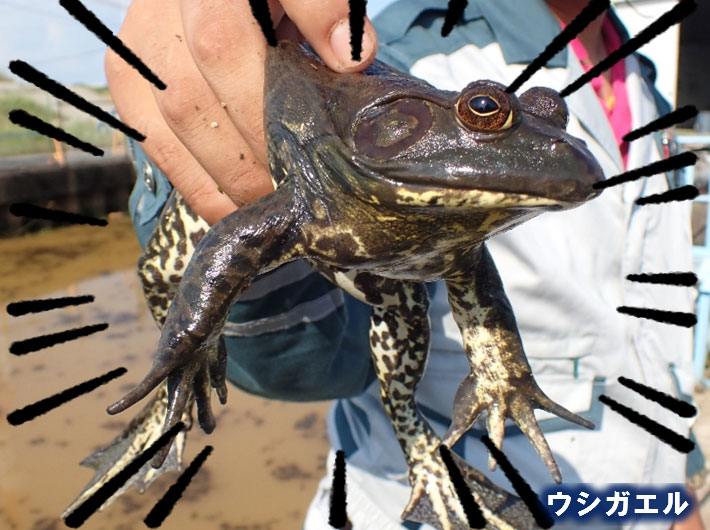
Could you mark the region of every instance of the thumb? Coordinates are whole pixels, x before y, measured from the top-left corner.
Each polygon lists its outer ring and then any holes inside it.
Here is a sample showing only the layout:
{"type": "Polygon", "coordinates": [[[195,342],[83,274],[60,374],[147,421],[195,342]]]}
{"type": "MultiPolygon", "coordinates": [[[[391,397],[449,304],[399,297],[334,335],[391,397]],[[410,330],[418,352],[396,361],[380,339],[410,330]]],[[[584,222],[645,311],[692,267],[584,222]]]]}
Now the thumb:
{"type": "Polygon", "coordinates": [[[352,60],[351,32],[349,19],[350,11],[347,0],[281,0],[282,5],[290,20],[296,25],[303,36],[313,47],[326,64],[333,70],[339,72],[351,72],[364,70],[373,61],[377,50],[377,37],[374,29],[369,20],[365,17],[362,38],[360,60],[352,60]]]}

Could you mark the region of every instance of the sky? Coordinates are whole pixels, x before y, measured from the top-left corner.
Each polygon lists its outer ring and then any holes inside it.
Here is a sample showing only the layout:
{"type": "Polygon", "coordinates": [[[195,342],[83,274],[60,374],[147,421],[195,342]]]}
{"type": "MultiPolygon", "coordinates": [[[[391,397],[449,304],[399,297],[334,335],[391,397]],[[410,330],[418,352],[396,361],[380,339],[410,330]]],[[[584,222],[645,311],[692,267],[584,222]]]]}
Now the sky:
{"type": "MultiPolygon", "coordinates": [[[[0,72],[14,78],[8,69],[8,63],[15,59],[21,59],[63,84],[86,84],[94,86],[105,86],[106,82],[103,67],[103,60],[106,47],[97,37],[67,13],[59,4],[59,0],[0,0],[0,72]]],[[[657,86],[669,101],[674,102],[676,89],[678,26],[674,27],[640,49],[655,61],[659,72],[657,86]]],[[[615,5],[631,34],[635,34],[672,6],[676,0],[636,0],[632,8],[624,2],[617,0],[615,5]]],[[[116,34],[119,30],[127,7],[132,0],[82,0],[83,4],[116,34]]],[[[385,6],[395,0],[367,0],[368,15],[372,18],[385,6]]]]}
{"type": "MultiPolygon", "coordinates": [[[[8,70],[9,61],[17,59],[24,60],[53,79],[66,84],[82,83],[98,86],[106,85],[103,70],[103,59],[106,47],[97,37],[71,16],[60,6],[58,0],[0,0],[0,70],[3,74],[15,78],[8,70]]],[[[83,4],[89,9],[108,27],[116,34],[120,26],[126,9],[131,0],[82,0],[83,4]]]]}
{"type": "MultiPolygon", "coordinates": [[[[11,60],[20,59],[42,71],[50,77],[64,84],[86,84],[94,86],[102,86],[106,84],[103,68],[103,59],[106,47],[97,37],[67,13],[59,4],[58,0],[0,0],[0,73],[14,78],[7,67],[11,60]]],[[[108,27],[116,34],[120,28],[129,0],[82,0],[83,4],[89,9],[108,27]]],[[[369,0],[368,11],[371,17],[391,0],[369,0]]]]}

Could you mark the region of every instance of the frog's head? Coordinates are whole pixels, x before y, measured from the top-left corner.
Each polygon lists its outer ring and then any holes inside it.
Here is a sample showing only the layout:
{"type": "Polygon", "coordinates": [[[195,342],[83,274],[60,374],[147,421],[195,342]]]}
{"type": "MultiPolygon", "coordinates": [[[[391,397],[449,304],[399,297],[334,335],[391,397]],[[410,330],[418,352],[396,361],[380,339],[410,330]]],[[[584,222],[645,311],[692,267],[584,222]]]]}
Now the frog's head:
{"type": "Polygon", "coordinates": [[[573,207],[598,196],[592,185],[604,179],[601,169],[584,142],[565,133],[568,117],[567,107],[557,92],[548,88],[534,87],[518,97],[505,91],[503,86],[490,80],[470,83],[460,94],[432,91],[428,94],[404,93],[378,101],[357,113],[351,122],[346,137],[356,163],[364,174],[391,185],[397,202],[417,205],[488,208],[557,209],[573,207]]]}
{"type": "Polygon", "coordinates": [[[318,181],[329,180],[330,184],[362,200],[381,205],[392,205],[401,211],[406,207],[466,211],[508,210],[506,217],[525,218],[545,210],[575,207],[599,194],[592,186],[603,179],[601,168],[582,141],[565,133],[568,115],[565,103],[554,90],[534,87],[518,97],[505,91],[505,87],[492,81],[475,81],[459,93],[439,90],[421,80],[395,70],[377,61],[362,74],[334,74],[311,51],[283,42],[270,53],[267,63],[267,115],[271,141],[287,136],[305,148],[315,162],[318,181]]]}

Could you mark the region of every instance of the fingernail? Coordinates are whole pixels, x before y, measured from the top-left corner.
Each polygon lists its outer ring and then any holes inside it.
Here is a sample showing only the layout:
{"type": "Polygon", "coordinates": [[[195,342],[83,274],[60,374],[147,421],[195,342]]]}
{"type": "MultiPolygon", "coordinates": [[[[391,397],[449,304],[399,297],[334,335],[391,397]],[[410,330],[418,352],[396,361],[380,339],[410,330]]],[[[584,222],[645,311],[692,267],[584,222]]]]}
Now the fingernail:
{"type": "Polygon", "coordinates": [[[341,67],[346,68],[357,66],[365,59],[369,57],[373,49],[373,45],[372,38],[369,33],[368,28],[363,32],[362,43],[361,60],[355,62],[352,58],[351,36],[349,23],[349,19],[342,19],[336,23],[331,33],[330,40],[332,50],[341,67]]]}

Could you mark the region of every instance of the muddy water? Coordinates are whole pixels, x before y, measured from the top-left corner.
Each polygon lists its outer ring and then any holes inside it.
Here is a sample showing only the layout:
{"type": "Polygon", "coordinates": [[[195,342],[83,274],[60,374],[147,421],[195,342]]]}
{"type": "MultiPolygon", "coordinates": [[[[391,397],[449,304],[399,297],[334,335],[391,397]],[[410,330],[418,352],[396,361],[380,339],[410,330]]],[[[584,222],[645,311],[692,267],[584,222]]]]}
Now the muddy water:
{"type": "MultiPolygon", "coordinates": [[[[113,418],[104,413],[106,405],[117,399],[146,373],[159,334],[144,305],[133,267],[139,251],[126,218],[112,218],[107,228],[75,227],[0,242],[0,487],[0,528],[44,530],[66,528],[58,516],[92,477],[93,471],[77,464],[95,448],[111,440],[131,417],[132,410],[113,418]],[[11,427],[5,418],[9,412],[121,366],[128,368],[127,374],[28,423],[11,427]],[[10,343],[34,336],[108,321],[107,331],[21,356],[7,354],[10,343]],[[5,310],[7,303],[23,299],[83,295],[92,293],[97,300],[91,304],[18,317],[10,317],[5,310]]],[[[195,428],[189,433],[185,459],[189,463],[207,443],[215,448],[161,528],[167,529],[274,530],[300,528],[309,501],[322,474],[328,446],[323,423],[328,404],[292,404],[253,398],[232,387],[225,408],[213,400],[218,428],[208,437],[195,428]]],[[[143,496],[132,490],[102,512],[95,513],[81,528],[88,529],[125,530],[145,527],[141,521],[178,475],[163,475],[143,496]]]]}

